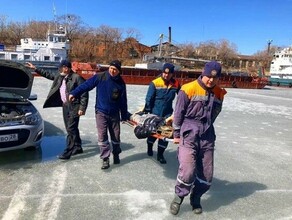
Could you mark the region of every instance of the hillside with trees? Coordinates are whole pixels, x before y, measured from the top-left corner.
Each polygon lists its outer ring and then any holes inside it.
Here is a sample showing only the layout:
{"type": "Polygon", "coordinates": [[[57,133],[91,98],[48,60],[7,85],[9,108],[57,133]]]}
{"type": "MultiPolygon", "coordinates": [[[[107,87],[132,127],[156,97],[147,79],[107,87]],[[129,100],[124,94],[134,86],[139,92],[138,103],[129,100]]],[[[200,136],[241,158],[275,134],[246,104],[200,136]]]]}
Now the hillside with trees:
{"type": "MultiPolygon", "coordinates": [[[[138,30],[134,28],[124,29],[102,25],[98,27],[90,27],[85,24],[78,15],[64,15],[60,16],[55,19],[59,25],[66,27],[71,46],[69,56],[71,60],[83,62],[95,62],[107,64],[110,60],[119,59],[123,61],[123,65],[133,65],[138,62],[140,62],[145,54],[152,52],[152,48],[139,42],[142,35],[138,30]]],[[[218,41],[194,42],[175,45],[176,49],[175,55],[187,58],[210,60],[217,60],[221,61],[227,71],[238,70],[239,66],[242,72],[242,61],[252,61],[253,65],[249,64],[245,65],[244,71],[255,72],[259,65],[265,69],[269,69],[270,62],[277,47],[273,46],[258,52],[251,56],[240,55],[237,51],[237,46],[226,39],[218,41]]],[[[26,22],[7,21],[7,17],[0,14],[0,44],[4,44],[7,49],[14,49],[16,45],[20,44],[20,39],[29,37],[35,39],[46,39],[46,35],[48,30],[57,24],[53,21],[37,21],[33,20],[26,22]]],[[[200,66],[191,62],[183,61],[180,63],[186,68],[200,68],[200,66]]]]}

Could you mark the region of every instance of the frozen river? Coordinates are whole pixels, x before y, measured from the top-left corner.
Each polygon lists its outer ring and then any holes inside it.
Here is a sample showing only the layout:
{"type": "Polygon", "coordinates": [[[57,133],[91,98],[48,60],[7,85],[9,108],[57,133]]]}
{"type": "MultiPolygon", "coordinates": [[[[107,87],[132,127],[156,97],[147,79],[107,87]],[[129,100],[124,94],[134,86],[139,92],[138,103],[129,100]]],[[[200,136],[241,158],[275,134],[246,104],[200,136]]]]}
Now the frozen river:
{"type": "MultiPolygon", "coordinates": [[[[45,135],[40,151],[34,152],[20,151],[0,153],[0,180],[1,184],[0,193],[0,218],[5,219],[116,219],[156,219],[194,219],[188,198],[186,198],[177,217],[173,217],[168,211],[169,205],[173,197],[177,169],[176,150],[176,145],[170,143],[165,155],[168,163],[164,166],[155,161],[156,153],[152,159],[146,155],[146,141],[135,138],[132,128],[122,124],[122,145],[121,164],[114,166],[104,173],[100,168],[99,150],[96,146],[96,133],[94,113],[95,95],[95,90],[90,92],[90,100],[88,110],[85,116],[81,118],[80,129],[85,152],[65,162],[57,160],[56,156],[63,150],[65,142],[64,135],[64,128],[61,108],[42,109],[42,105],[50,89],[51,81],[41,78],[35,78],[32,91],[38,95],[38,100],[32,102],[38,108],[45,122],[45,135]]],[[[203,213],[195,219],[292,219],[292,186],[291,182],[292,164],[292,89],[287,89],[272,87],[260,90],[228,89],[222,112],[215,123],[217,138],[215,156],[215,171],[213,184],[210,190],[202,199],[203,213]]],[[[148,86],[127,85],[129,111],[133,112],[143,105],[148,86]]]]}

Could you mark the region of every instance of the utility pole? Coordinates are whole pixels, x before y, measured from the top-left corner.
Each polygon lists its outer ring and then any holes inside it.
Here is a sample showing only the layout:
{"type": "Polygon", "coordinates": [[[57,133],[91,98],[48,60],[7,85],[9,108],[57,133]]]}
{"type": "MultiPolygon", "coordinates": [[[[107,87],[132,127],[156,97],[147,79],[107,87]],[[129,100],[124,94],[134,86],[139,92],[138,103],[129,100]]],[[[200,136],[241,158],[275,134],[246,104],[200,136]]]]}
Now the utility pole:
{"type": "Polygon", "coordinates": [[[159,37],[160,39],[158,50],[159,54],[158,57],[161,58],[162,54],[162,43],[164,35],[162,34],[161,33],[159,37]]]}
{"type": "Polygon", "coordinates": [[[270,46],[273,40],[271,39],[267,41],[268,45],[267,53],[269,56],[270,52],[270,46]]]}

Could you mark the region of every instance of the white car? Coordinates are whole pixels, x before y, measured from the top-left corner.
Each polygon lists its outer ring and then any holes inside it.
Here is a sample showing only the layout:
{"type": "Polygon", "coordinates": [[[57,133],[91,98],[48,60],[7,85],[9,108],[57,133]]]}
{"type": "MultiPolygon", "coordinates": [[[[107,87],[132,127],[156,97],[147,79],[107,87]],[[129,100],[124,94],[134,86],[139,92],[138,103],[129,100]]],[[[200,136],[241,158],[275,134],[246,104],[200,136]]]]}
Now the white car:
{"type": "Polygon", "coordinates": [[[36,96],[30,96],[33,80],[33,76],[30,70],[22,64],[12,61],[0,60],[0,152],[30,147],[39,147],[41,143],[44,133],[44,122],[39,112],[29,100],[36,99],[36,96]]]}

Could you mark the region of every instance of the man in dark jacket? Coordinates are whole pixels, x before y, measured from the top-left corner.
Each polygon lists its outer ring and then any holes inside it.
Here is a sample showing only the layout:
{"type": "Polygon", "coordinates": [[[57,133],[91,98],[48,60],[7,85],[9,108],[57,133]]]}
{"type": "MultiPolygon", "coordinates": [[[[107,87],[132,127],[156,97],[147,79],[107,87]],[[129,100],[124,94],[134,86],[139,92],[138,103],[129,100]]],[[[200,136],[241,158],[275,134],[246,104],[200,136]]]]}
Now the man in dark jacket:
{"type": "Polygon", "coordinates": [[[63,118],[65,126],[67,133],[66,143],[66,147],[63,153],[58,156],[59,159],[68,160],[73,155],[83,153],[82,144],[78,127],[80,115],[81,116],[85,114],[88,103],[88,91],[81,94],[79,98],[74,100],[71,104],[68,100],[68,93],[74,89],[85,81],[81,76],[71,70],[72,64],[68,61],[63,59],[59,66],[60,73],[54,73],[38,68],[31,63],[27,62],[26,64],[29,68],[33,69],[36,73],[48,79],[53,80],[53,83],[50,90],[46,100],[43,106],[44,108],[53,107],[63,107],[63,118]]]}
{"type": "MultiPolygon", "coordinates": [[[[171,116],[173,112],[173,108],[172,105],[175,98],[180,88],[180,84],[177,80],[173,78],[174,69],[174,65],[170,63],[165,63],[162,72],[161,76],[153,80],[149,85],[146,97],[145,104],[144,112],[154,114],[161,117],[167,118],[171,116]]],[[[166,162],[163,154],[168,145],[168,142],[160,139],[158,141],[157,155],[157,159],[161,164],[165,164],[166,162]]],[[[156,138],[149,136],[147,139],[147,152],[148,156],[153,156],[153,146],[156,140],[156,138]]]]}
{"type": "Polygon", "coordinates": [[[109,131],[112,146],[113,162],[115,164],[119,164],[120,160],[119,155],[122,151],[120,147],[120,120],[125,121],[129,119],[127,101],[126,86],[124,81],[120,75],[121,69],[121,61],[115,60],[111,62],[108,70],[104,72],[99,72],[90,78],[74,90],[70,92],[69,99],[72,102],[82,94],[96,88],[96,102],[95,106],[96,116],[96,122],[98,133],[98,144],[100,148],[100,158],[103,160],[101,169],[108,169],[110,166],[109,156],[110,158],[111,150],[108,135],[109,131]]]}

